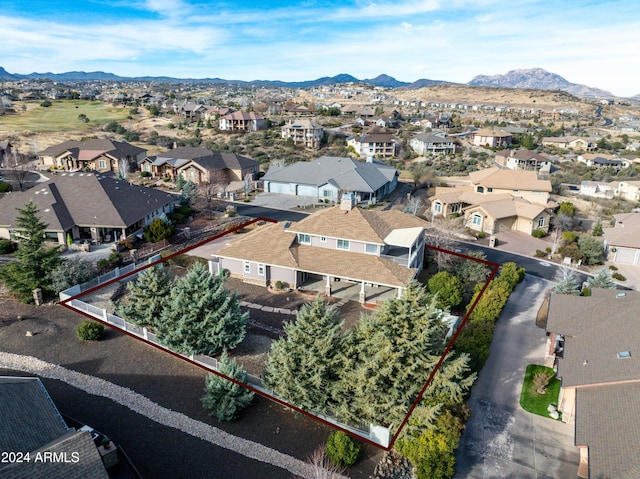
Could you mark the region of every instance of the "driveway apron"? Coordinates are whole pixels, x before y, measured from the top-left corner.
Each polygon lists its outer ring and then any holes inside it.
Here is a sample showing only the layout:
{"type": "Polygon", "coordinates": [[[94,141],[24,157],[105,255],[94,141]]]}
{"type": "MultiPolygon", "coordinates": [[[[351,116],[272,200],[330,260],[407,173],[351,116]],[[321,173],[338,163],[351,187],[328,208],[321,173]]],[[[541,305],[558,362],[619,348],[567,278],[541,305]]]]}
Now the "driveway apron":
{"type": "Polygon", "coordinates": [[[527,364],[544,364],[546,333],[535,325],[536,313],[542,302],[544,293],[552,283],[527,275],[513,292],[496,326],[488,360],[472,390],[470,405],[472,414],[461,440],[457,455],[455,478],[520,478],[553,479],[576,478],[579,459],[578,449],[574,445],[574,427],[524,411],[518,403],[527,364]]]}

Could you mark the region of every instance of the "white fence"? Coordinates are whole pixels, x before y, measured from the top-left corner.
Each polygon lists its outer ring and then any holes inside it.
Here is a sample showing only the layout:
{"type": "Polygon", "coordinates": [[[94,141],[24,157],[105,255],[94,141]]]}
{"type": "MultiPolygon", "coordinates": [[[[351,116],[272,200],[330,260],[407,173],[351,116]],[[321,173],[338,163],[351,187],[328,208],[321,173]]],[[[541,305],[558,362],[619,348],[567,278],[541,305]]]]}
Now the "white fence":
{"type": "Polygon", "coordinates": [[[59,297],[61,301],[65,300],[82,293],[90,289],[98,286],[114,279],[125,275],[161,259],[161,256],[158,254],[138,264],[132,263],[123,267],[118,267],[111,271],[99,276],[79,285],[73,286],[59,293],[59,297]]]}
{"type": "MultiPolygon", "coordinates": [[[[117,329],[128,333],[171,353],[176,354],[197,364],[209,371],[218,371],[218,361],[214,358],[203,355],[195,355],[187,356],[176,352],[158,342],[153,332],[148,331],[147,328],[135,325],[116,315],[111,314],[106,310],[84,302],[78,299],[74,299],[65,303],[70,307],[102,321],[117,329]]],[[[349,431],[355,435],[380,445],[385,448],[389,446],[391,427],[372,425],[357,427],[350,425],[344,424],[331,417],[318,414],[314,415],[328,423],[349,431]]],[[[101,284],[136,270],[136,265],[132,264],[124,268],[117,268],[113,271],[81,285],[77,285],[60,293],[60,299],[65,300],[101,284]]],[[[268,396],[280,399],[274,392],[264,387],[261,378],[247,374],[247,381],[248,385],[268,396]]],[[[140,265],[149,264],[159,259],[161,255],[156,255],[140,265]]]]}

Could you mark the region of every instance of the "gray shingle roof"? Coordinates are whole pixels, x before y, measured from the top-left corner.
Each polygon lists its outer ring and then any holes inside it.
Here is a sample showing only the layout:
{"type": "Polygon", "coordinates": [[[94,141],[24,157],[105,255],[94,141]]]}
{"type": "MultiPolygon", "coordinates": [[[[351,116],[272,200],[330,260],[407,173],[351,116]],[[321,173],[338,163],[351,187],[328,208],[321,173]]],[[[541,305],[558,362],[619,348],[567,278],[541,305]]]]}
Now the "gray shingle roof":
{"type": "Polygon", "coordinates": [[[0,451],[33,451],[63,435],[68,429],[51,400],[39,378],[31,377],[0,377],[0,441],[0,451]]]}
{"type": "Polygon", "coordinates": [[[83,479],[88,478],[105,479],[109,477],[89,432],[85,431],[77,432],[67,427],[39,378],[33,377],[0,377],[0,451],[30,453],[30,462],[0,464],[0,476],[4,479],[41,478],[54,479],[83,479]],[[66,453],[67,459],[71,462],[57,461],[37,461],[37,452],[66,453]],[[72,462],[72,453],[77,453],[79,462],[72,462]]]}
{"type": "Polygon", "coordinates": [[[310,162],[298,162],[283,168],[268,171],[262,180],[283,183],[294,183],[318,186],[331,183],[343,190],[351,191],[374,192],[387,183],[392,181],[397,172],[395,168],[376,161],[367,163],[347,158],[324,156],[310,162]]]}
{"type": "Polygon", "coordinates": [[[32,189],[22,192],[14,192],[2,198],[0,212],[0,226],[14,227],[18,213],[16,208],[23,208],[30,200],[38,207],[40,218],[49,225],[47,231],[65,231],[75,225],[88,227],[92,226],[122,228],[134,224],[152,212],[174,201],[175,196],[155,189],[138,186],[111,178],[97,175],[92,172],[54,175],[50,180],[38,184],[32,189]]]}
{"type": "Polygon", "coordinates": [[[640,429],[637,424],[640,419],[640,383],[633,383],[583,388],[579,388],[576,393],[576,412],[575,445],[580,446],[588,445],[589,449],[589,470],[591,478],[637,479],[640,475],[640,429]]]}
{"type": "Polygon", "coordinates": [[[565,336],[564,357],[559,360],[558,373],[564,387],[576,387],[625,381],[640,381],[640,319],[637,313],[640,309],[640,292],[611,290],[594,288],[590,297],[555,294],[551,295],[547,324],[547,331],[561,334],[565,336]],[[618,359],[617,352],[630,351],[631,357],[624,359],[618,359]]]}

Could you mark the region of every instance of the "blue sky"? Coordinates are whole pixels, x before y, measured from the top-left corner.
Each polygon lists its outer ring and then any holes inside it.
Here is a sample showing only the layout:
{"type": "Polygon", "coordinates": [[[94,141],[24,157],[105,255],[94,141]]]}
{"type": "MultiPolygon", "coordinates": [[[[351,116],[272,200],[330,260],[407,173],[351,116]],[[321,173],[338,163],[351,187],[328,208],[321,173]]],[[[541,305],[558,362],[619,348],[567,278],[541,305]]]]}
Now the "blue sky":
{"type": "Polygon", "coordinates": [[[140,0],[40,0],[18,1],[0,0],[0,65],[12,73],[83,71],[105,71],[124,76],[158,75],[185,78],[217,77],[226,79],[303,81],[347,72],[362,80],[385,73],[407,83],[422,78],[466,83],[478,74],[500,74],[516,68],[542,67],[571,81],[607,90],[622,97],[640,94],[638,55],[640,51],[640,8],[635,0],[604,1],[582,0],[560,1],[536,0],[413,0],[343,1],[329,0],[274,1],[140,0]]]}

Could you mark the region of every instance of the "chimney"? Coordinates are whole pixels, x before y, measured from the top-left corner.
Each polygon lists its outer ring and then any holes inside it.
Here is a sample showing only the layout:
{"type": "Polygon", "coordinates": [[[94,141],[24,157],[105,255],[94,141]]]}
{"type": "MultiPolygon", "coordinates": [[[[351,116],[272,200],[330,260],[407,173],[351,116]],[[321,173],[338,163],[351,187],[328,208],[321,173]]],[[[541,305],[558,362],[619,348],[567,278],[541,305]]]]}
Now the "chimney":
{"type": "Polygon", "coordinates": [[[343,193],[341,199],[340,206],[341,210],[348,211],[352,210],[356,205],[356,202],[354,193],[343,193]]]}

